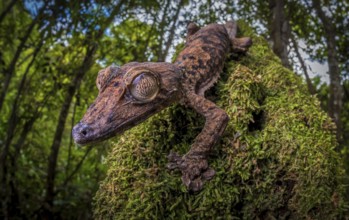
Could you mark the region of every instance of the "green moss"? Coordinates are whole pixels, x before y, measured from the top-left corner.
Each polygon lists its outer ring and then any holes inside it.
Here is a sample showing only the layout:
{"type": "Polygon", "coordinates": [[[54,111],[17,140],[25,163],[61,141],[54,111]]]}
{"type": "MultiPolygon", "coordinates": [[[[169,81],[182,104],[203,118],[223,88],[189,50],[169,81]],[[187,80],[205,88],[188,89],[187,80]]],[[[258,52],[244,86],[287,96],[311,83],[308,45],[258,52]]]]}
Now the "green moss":
{"type": "MultiPolygon", "coordinates": [[[[180,173],[166,170],[167,154],[172,150],[183,154],[188,151],[193,140],[203,127],[204,119],[192,110],[177,105],[165,110],[123,135],[109,156],[107,161],[109,168],[106,179],[101,183],[100,188],[95,197],[94,212],[96,219],[255,219],[285,219],[330,219],[342,217],[345,206],[343,199],[344,186],[342,182],[344,171],[339,156],[334,150],[337,144],[333,132],[335,127],[325,113],[321,111],[317,98],[309,95],[302,79],[283,67],[262,38],[254,36],[254,44],[247,56],[227,63],[222,79],[213,89],[215,102],[227,112],[231,119],[224,135],[216,146],[209,161],[210,165],[217,171],[216,176],[210,181],[206,183],[204,188],[199,194],[189,194],[181,182],[180,173]]],[[[253,36],[252,30],[244,29],[245,36],[253,36]]]]}

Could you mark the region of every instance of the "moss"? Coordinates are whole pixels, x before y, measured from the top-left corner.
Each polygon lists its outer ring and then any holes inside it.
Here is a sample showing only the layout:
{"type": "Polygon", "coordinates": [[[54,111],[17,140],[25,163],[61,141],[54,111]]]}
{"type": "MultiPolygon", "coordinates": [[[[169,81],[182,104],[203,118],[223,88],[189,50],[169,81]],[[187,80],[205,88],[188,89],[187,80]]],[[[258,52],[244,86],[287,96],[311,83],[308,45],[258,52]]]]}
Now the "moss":
{"type": "Polygon", "coordinates": [[[182,183],[179,172],[171,172],[166,169],[167,155],[171,150],[184,154],[188,151],[193,140],[200,131],[204,123],[204,119],[190,109],[176,105],[165,110],[124,134],[108,157],[107,163],[109,167],[106,179],[101,183],[100,188],[95,197],[94,212],[96,219],[252,219],[327,219],[340,218],[343,214],[345,207],[343,200],[344,185],[341,183],[344,172],[339,156],[334,150],[337,145],[334,134],[334,125],[324,112],[320,110],[319,103],[316,97],[310,96],[301,78],[283,67],[278,59],[270,50],[264,39],[253,35],[252,31],[247,28],[243,30],[245,36],[253,36],[254,44],[247,56],[226,63],[226,67],[222,78],[212,90],[211,98],[228,113],[231,119],[224,135],[216,146],[209,163],[217,172],[215,177],[205,184],[204,190],[197,194],[188,193],[182,183]]]}

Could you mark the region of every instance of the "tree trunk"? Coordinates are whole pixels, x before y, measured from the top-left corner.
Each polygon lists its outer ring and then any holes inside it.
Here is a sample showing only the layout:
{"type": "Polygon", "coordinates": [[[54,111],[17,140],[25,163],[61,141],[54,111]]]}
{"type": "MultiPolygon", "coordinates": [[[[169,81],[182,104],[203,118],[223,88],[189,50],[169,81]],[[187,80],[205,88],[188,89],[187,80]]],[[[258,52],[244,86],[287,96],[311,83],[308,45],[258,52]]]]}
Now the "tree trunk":
{"type": "Polygon", "coordinates": [[[18,0],[12,0],[8,5],[2,12],[0,15],[0,24],[1,24],[3,20],[6,15],[7,14],[9,13],[17,1],[18,0]]]}
{"type": "Polygon", "coordinates": [[[11,115],[10,116],[7,123],[8,126],[7,131],[7,137],[6,139],[4,148],[1,153],[0,160],[0,167],[2,167],[5,163],[10,145],[14,136],[16,125],[18,124],[17,119],[18,117],[17,112],[19,100],[21,96],[29,71],[35,60],[35,59],[43,44],[41,41],[34,51],[32,59],[28,65],[23,76],[17,89],[17,93],[13,102],[12,107],[11,115]]]}
{"type": "Polygon", "coordinates": [[[13,213],[11,213],[11,210],[16,212],[14,207],[18,206],[12,202],[19,202],[19,200],[12,200],[12,198],[17,198],[12,196],[12,192],[15,191],[13,182],[14,181],[10,179],[15,176],[11,174],[15,162],[13,157],[11,163],[12,164],[9,168],[7,162],[7,157],[9,153],[10,146],[15,134],[15,130],[18,124],[18,105],[29,71],[34,62],[37,55],[42,46],[42,42],[41,41],[34,51],[32,59],[28,65],[23,76],[17,89],[17,93],[13,102],[12,106],[12,110],[9,119],[8,117],[6,136],[5,143],[0,155],[0,173],[1,171],[0,180],[1,181],[0,185],[3,191],[0,195],[3,195],[2,205],[4,213],[7,213],[9,219],[13,213]],[[8,176],[8,172],[10,172],[10,176],[8,176]],[[10,181],[10,185],[6,184],[10,181]]]}
{"type": "Polygon", "coordinates": [[[35,26],[41,19],[45,6],[43,6],[38,14],[34,20],[32,21],[27,30],[25,30],[25,34],[21,40],[21,41],[16,51],[14,56],[11,61],[9,66],[5,71],[5,77],[3,87],[0,94],[0,113],[4,102],[8,88],[11,82],[13,76],[15,72],[16,64],[21,54],[25,47],[25,45],[31,34],[35,26]]]}
{"type": "Polygon", "coordinates": [[[323,26],[324,33],[326,41],[329,70],[330,82],[329,112],[330,117],[332,118],[335,123],[337,127],[337,140],[341,143],[342,135],[341,129],[342,129],[340,114],[341,115],[342,104],[343,92],[341,82],[341,75],[339,67],[339,64],[337,56],[336,39],[336,31],[335,27],[332,23],[331,17],[328,17],[322,9],[321,2],[318,0],[313,0],[312,5],[316,12],[323,26]]]}
{"type": "Polygon", "coordinates": [[[272,48],[274,53],[280,58],[283,65],[284,66],[290,69],[292,68],[288,58],[288,53],[287,46],[289,42],[290,34],[290,25],[288,19],[286,19],[285,10],[285,5],[284,0],[269,0],[270,17],[269,20],[269,30],[271,38],[273,44],[272,48]]]}
{"type": "MultiPolygon", "coordinates": [[[[71,156],[72,151],[72,147],[74,144],[73,138],[72,134],[70,134],[70,138],[68,148],[67,163],[65,171],[67,174],[69,171],[70,166],[72,157],[71,156]]],[[[78,104],[78,101],[77,101],[74,103],[72,116],[71,121],[71,130],[72,130],[75,124],[76,109],[78,104]]],[[[76,97],[78,99],[79,94],[77,94],[76,97]]]]}

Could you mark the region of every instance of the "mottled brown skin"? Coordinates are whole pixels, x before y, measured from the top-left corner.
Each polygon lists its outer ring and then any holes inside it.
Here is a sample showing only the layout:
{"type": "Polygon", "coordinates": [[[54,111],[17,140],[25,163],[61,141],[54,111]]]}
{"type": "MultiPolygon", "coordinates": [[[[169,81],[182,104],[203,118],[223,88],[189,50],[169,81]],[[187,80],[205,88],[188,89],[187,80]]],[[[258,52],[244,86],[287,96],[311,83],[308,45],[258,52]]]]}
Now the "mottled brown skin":
{"type": "Polygon", "coordinates": [[[109,67],[100,71],[97,78],[97,86],[100,92],[94,103],[90,106],[82,120],[73,128],[73,136],[76,143],[81,144],[86,144],[107,139],[132,127],[175,102],[189,106],[205,117],[206,121],[204,128],[196,138],[188,153],[182,156],[172,152],[168,155],[169,160],[168,169],[179,169],[182,173],[182,181],[190,191],[197,191],[201,190],[205,181],[211,179],[216,172],[208,166],[207,158],[212,148],[225,130],[229,118],[226,112],[204,97],[204,93],[217,81],[224,65],[225,60],[230,52],[246,52],[252,42],[249,38],[235,38],[237,26],[231,20],[224,25],[214,24],[207,25],[201,29],[193,23],[189,24],[185,47],[178,57],[174,64],[166,63],[155,63],[151,62],[141,63],[134,62],[126,64],[119,68],[115,67],[109,67]]]}

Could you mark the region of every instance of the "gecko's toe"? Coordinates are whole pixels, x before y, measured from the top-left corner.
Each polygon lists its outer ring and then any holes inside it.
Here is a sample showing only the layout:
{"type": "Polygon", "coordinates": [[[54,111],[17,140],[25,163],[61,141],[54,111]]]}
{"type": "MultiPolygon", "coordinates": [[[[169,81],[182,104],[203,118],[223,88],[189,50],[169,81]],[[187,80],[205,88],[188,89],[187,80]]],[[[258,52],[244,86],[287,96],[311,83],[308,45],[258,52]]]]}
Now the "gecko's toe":
{"type": "Polygon", "coordinates": [[[193,192],[193,193],[201,191],[203,187],[204,183],[201,179],[200,177],[199,177],[195,179],[190,179],[188,175],[183,175],[182,177],[182,181],[183,183],[187,188],[189,192],[193,192]]]}
{"type": "Polygon", "coordinates": [[[194,166],[188,169],[188,175],[191,180],[193,180],[200,176],[201,174],[201,169],[198,167],[194,166]]]}
{"type": "Polygon", "coordinates": [[[188,189],[190,186],[192,181],[189,177],[189,175],[185,174],[183,174],[181,180],[182,178],[182,182],[188,189]]]}
{"type": "Polygon", "coordinates": [[[192,192],[197,192],[202,190],[205,182],[212,179],[215,174],[215,171],[211,168],[206,169],[208,170],[202,171],[201,171],[200,175],[196,176],[196,178],[192,179],[190,179],[186,177],[182,178],[183,183],[186,185],[188,190],[192,192]]]}
{"type": "Polygon", "coordinates": [[[194,192],[198,192],[202,190],[203,188],[204,183],[203,182],[201,179],[196,179],[192,181],[191,182],[189,186],[188,185],[188,190],[194,192]]]}
{"type": "Polygon", "coordinates": [[[203,179],[206,180],[210,180],[214,177],[216,172],[215,171],[214,169],[210,168],[208,168],[202,175],[203,179]]]}

